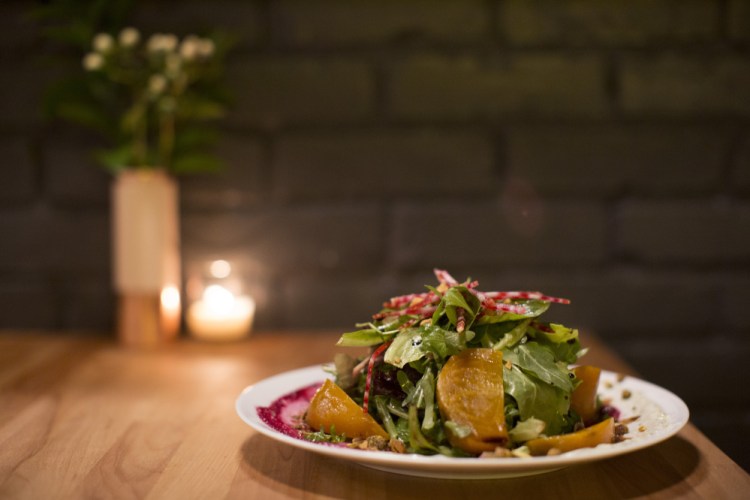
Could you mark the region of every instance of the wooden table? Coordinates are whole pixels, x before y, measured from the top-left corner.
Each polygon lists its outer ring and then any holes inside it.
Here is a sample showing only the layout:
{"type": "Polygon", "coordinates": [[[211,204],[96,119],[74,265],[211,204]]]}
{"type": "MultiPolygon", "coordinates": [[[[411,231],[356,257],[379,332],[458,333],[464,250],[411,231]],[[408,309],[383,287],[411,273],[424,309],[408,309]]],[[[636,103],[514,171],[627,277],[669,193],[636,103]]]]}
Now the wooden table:
{"type": "MultiPolygon", "coordinates": [[[[301,451],[258,434],[240,420],[234,410],[235,399],[244,387],[276,373],[331,360],[336,333],[280,332],[257,334],[244,343],[220,345],[182,341],[154,351],[127,350],[106,339],[13,332],[0,333],[0,498],[166,498],[191,499],[239,498],[258,499],[283,498],[609,498],[750,498],[750,477],[690,423],[675,437],[659,445],[621,457],[526,478],[495,480],[436,480],[390,474],[301,451]]],[[[591,349],[586,361],[614,371],[631,372],[630,368],[592,337],[583,340],[591,349]]]]}

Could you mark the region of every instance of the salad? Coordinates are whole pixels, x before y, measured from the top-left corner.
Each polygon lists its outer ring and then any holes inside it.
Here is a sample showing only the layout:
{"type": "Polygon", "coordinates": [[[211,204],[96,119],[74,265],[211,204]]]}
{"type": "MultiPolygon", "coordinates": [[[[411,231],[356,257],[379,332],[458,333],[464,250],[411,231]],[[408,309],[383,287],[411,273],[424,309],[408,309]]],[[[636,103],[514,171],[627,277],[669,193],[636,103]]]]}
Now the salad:
{"type": "Polygon", "coordinates": [[[331,367],[335,379],[326,381],[315,393],[299,425],[306,439],[372,450],[467,457],[528,456],[560,454],[574,449],[619,441],[627,428],[617,423],[618,410],[601,403],[597,395],[600,368],[585,365],[569,368],[584,354],[577,330],[541,319],[552,304],[569,304],[569,300],[532,292],[482,292],[475,281],[458,282],[445,270],[435,270],[438,286],[428,286],[426,291],[390,298],[369,322],[357,325],[357,330],[342,334],[337,346],[369,347],[369,354],[356,358],[345,353],[337,354],[331,367]]]}

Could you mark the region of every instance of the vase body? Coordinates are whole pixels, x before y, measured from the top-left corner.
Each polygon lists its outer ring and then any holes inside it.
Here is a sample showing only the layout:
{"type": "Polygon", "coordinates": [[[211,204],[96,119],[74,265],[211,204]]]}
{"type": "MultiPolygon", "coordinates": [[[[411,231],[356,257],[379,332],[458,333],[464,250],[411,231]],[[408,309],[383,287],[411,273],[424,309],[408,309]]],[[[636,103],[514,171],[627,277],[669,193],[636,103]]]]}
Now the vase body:
{"type": "Polygon", "coordinates": [[[180,329],[181,305],[180,295],[179,204],[178,186],[174,178],[159,170],[128,170],[121,173],[114,179],[112,189],[113,283],[118,298],[117,327],[119,340],[122,344],[139,347],[157,346],[176,338],[180,329]]]}

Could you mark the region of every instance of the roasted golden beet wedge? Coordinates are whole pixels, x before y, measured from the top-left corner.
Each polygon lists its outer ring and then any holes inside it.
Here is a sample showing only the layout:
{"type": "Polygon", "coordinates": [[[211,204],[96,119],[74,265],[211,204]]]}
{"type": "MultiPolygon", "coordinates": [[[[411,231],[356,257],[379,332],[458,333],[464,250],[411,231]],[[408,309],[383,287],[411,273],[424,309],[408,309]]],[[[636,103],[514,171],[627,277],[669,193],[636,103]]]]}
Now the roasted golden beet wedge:
{"type": "Polygon", "coordinates": [[[570,408],[579,415],[585,424],[589,424],[598,420],[597,393],[601,369],[595,366],[583,365],[576,367],[572,370],[580,383],[571,394],[571,401],[570,408]]]}
{"type": "Polygon", "coordinates": [[[478,453],[495,450],[497,446],[506,446],[508,439],[504,410],[503,371],[502,353],[488,348],[470,348],[463,351],[449,358],[438,376],[436,392],[439,410],[444,421],[450,421],[471,432],[462,438],[446,428],[449,442],[455,447],[470,453],[478,453]]]}
{"type": "Polygon", "coordinates": [[[388,439],[389,435],[374,419],[371,415],[367,413],[338,386],[332,380],[326,380],[314,396],[305,416],[306,423],[316,431],[321,430],[329,433],[333,430],[337,434],[344,434],[348,439],[365,438],[375,435],[388,439]]]}
{"type": "Polygon", "coordinates": [[[554,448],[558,454],[581,448],[590,448],[601,444],[614,442],[615,436],[615,422],[611,417],[594,425],[573,433],[534,439],[529,441],[525,444],[529,449],[530,454],[534,456],[546,455],[554,448]]]}

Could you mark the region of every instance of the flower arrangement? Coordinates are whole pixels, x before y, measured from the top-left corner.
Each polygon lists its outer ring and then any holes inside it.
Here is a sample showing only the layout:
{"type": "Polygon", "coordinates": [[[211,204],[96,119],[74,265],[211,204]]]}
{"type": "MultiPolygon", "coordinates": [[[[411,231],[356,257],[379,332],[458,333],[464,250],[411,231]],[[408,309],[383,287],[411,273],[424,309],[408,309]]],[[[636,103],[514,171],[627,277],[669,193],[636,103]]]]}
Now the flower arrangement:
{"type": "Polygon", "coordinates": [[[226,99],[219,84],[223,72],[222,61],[225,50],[212,39],[189,35],[181,39],[173,34],[156,33],[145,39],[134,27],[126,27],[114,36],[108,33],[98,33],[92,38],[90,51],[83,56],[82,64],[85,71],[83,88],[79,87],[73,95],[56,101],[56,114],[102,132],[114,147],[97,153],[96,158],[110,170],[159,168],[175,174],[216,169],[221,165],[210,151],[217,135],[207,122],[224,116],[226,99]]]}

